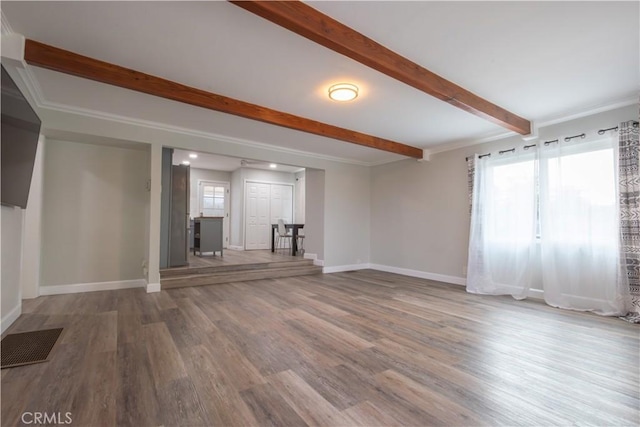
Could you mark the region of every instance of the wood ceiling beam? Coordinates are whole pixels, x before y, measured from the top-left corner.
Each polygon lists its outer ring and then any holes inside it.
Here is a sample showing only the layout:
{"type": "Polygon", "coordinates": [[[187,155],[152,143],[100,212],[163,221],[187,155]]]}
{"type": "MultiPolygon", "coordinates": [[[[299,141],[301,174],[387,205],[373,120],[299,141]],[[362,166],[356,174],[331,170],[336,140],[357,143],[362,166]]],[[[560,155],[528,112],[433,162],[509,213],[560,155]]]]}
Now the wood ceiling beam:
{"type": "Polygon", "coordinates": [[[508,129],[524,135],[531,134],[531,122],[508,111],[447,80],[385,47],[371,39],[300,1],[229,1],[234,4],[291,31],[424,92],[470,113],[488,120],[508,129]]]}
{"type": "Polygon", "coordinates": [[[27,39],[25,43],[24,59],[28,64],[156,96],[204,108],[296,130],[339,140],[419,159],[423,159],[423,150],[397,142],[338,127],[313,120],[212,93],[158,77],[81,55],[35,41],[27,39]]]}

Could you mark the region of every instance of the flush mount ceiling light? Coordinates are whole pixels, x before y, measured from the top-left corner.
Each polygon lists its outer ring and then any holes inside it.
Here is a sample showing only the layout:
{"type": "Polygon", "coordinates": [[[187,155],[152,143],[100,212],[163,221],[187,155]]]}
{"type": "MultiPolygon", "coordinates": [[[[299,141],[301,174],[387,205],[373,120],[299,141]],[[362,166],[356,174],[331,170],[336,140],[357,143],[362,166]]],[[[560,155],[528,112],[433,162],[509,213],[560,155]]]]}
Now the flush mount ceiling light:
{"type": "Polygon", "coordinates": [[[358,87],[352,84],[346,83],[339,83],[329,87],[328,92],[330,98],[335,101],[343,102],[350,101],[354,99],[358,96],[358,87]]]}
{"type": "Polygon", "coordinates": [[[272,164],[269,165],[270,168],[277,168],[277,165],[272,163],[272,164]]]}
{"type": "Polygon", "coordinates": [[[189,161],[185,160],[181,162],[183,163],[181,164],[185,165],[189,165],[190,163],[189,161]]]}
{"type": "Polygon", "coordinates": [[[198,154],[194,153],[190,153],[192,154],[189,154],[189,157],[193,159],[194,159],[198,158],[198,154]]]}

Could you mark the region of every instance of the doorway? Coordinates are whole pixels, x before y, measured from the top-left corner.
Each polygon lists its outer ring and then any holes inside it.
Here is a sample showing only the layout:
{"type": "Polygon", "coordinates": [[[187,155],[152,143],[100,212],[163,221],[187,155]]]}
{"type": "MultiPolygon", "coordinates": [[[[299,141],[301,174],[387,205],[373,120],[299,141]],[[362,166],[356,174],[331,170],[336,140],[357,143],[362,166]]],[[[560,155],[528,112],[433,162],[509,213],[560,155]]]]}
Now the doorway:
{"type": "Polygon", "coordinates": [[[247,181],[245,181],[245,250],[270,249],[271,241],[272,224],[277,223],[278,219],[283,219],[286,223],[291,223],[293,219],[293,184],[288,184],[247,181]]]}
{"type": "Polygon", "coordinates": [[[222,182],[203,180],[198,180],[198,215],[208,217],[223,217],[223,247],[228,249],[229,239],[230,186],[229,182],[222,182]]]}

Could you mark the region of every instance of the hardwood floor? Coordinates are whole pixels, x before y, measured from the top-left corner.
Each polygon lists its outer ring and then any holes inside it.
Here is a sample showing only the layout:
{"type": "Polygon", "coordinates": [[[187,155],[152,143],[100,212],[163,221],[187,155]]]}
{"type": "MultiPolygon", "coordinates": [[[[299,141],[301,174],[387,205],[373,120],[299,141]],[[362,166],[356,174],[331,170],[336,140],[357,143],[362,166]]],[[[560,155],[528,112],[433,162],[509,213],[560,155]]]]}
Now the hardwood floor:
{"type": "Polygon", "coordinates": [[[255,250],[243,251],[225,250],[223,256],[210,254],[201,256],[193,255],[193,251],[189,253],[188,258],[189,266],[166,269],[162,271],[177,270],[191,268],[216,267],[221,266],[270,262],[280,262],[292,260],[300,260],[304,258],[300,257],[294,257],[283,251],[273,252],[269,250],[255,250]]]}
{"type": "Polygon", "coordinates": [[[554,309],[536,301],[516,301],[508,297],[484,297],[465,293],[462,287],[367,270],[357,272],[175,289],[149,295],[140,289],[42,297],[25,302],[23,314],[8,332],[60,326],[65,328],[50,362],[2,370],[2,426],[20,425],[23,412],[71,413],[74,426],[221,426],[280,425],[285,426],[510,425],[639,425],[639,327],[617,319],[554,309]]]}

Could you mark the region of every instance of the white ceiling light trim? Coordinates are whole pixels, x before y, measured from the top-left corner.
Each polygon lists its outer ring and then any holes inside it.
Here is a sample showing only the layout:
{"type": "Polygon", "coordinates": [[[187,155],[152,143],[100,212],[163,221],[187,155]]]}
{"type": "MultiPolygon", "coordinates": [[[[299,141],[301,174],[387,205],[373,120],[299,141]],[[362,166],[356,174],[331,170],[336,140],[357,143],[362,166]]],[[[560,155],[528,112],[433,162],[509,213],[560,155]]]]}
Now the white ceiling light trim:
{"type": "Polygon", "coordinates": [[[335,101],[342,102],[346,102],[351,101],[357,98],[359,89],[356,85],[348,83],[339,83],[333,85],[329,87],[328,92],[329,98],[335,101]]]}

